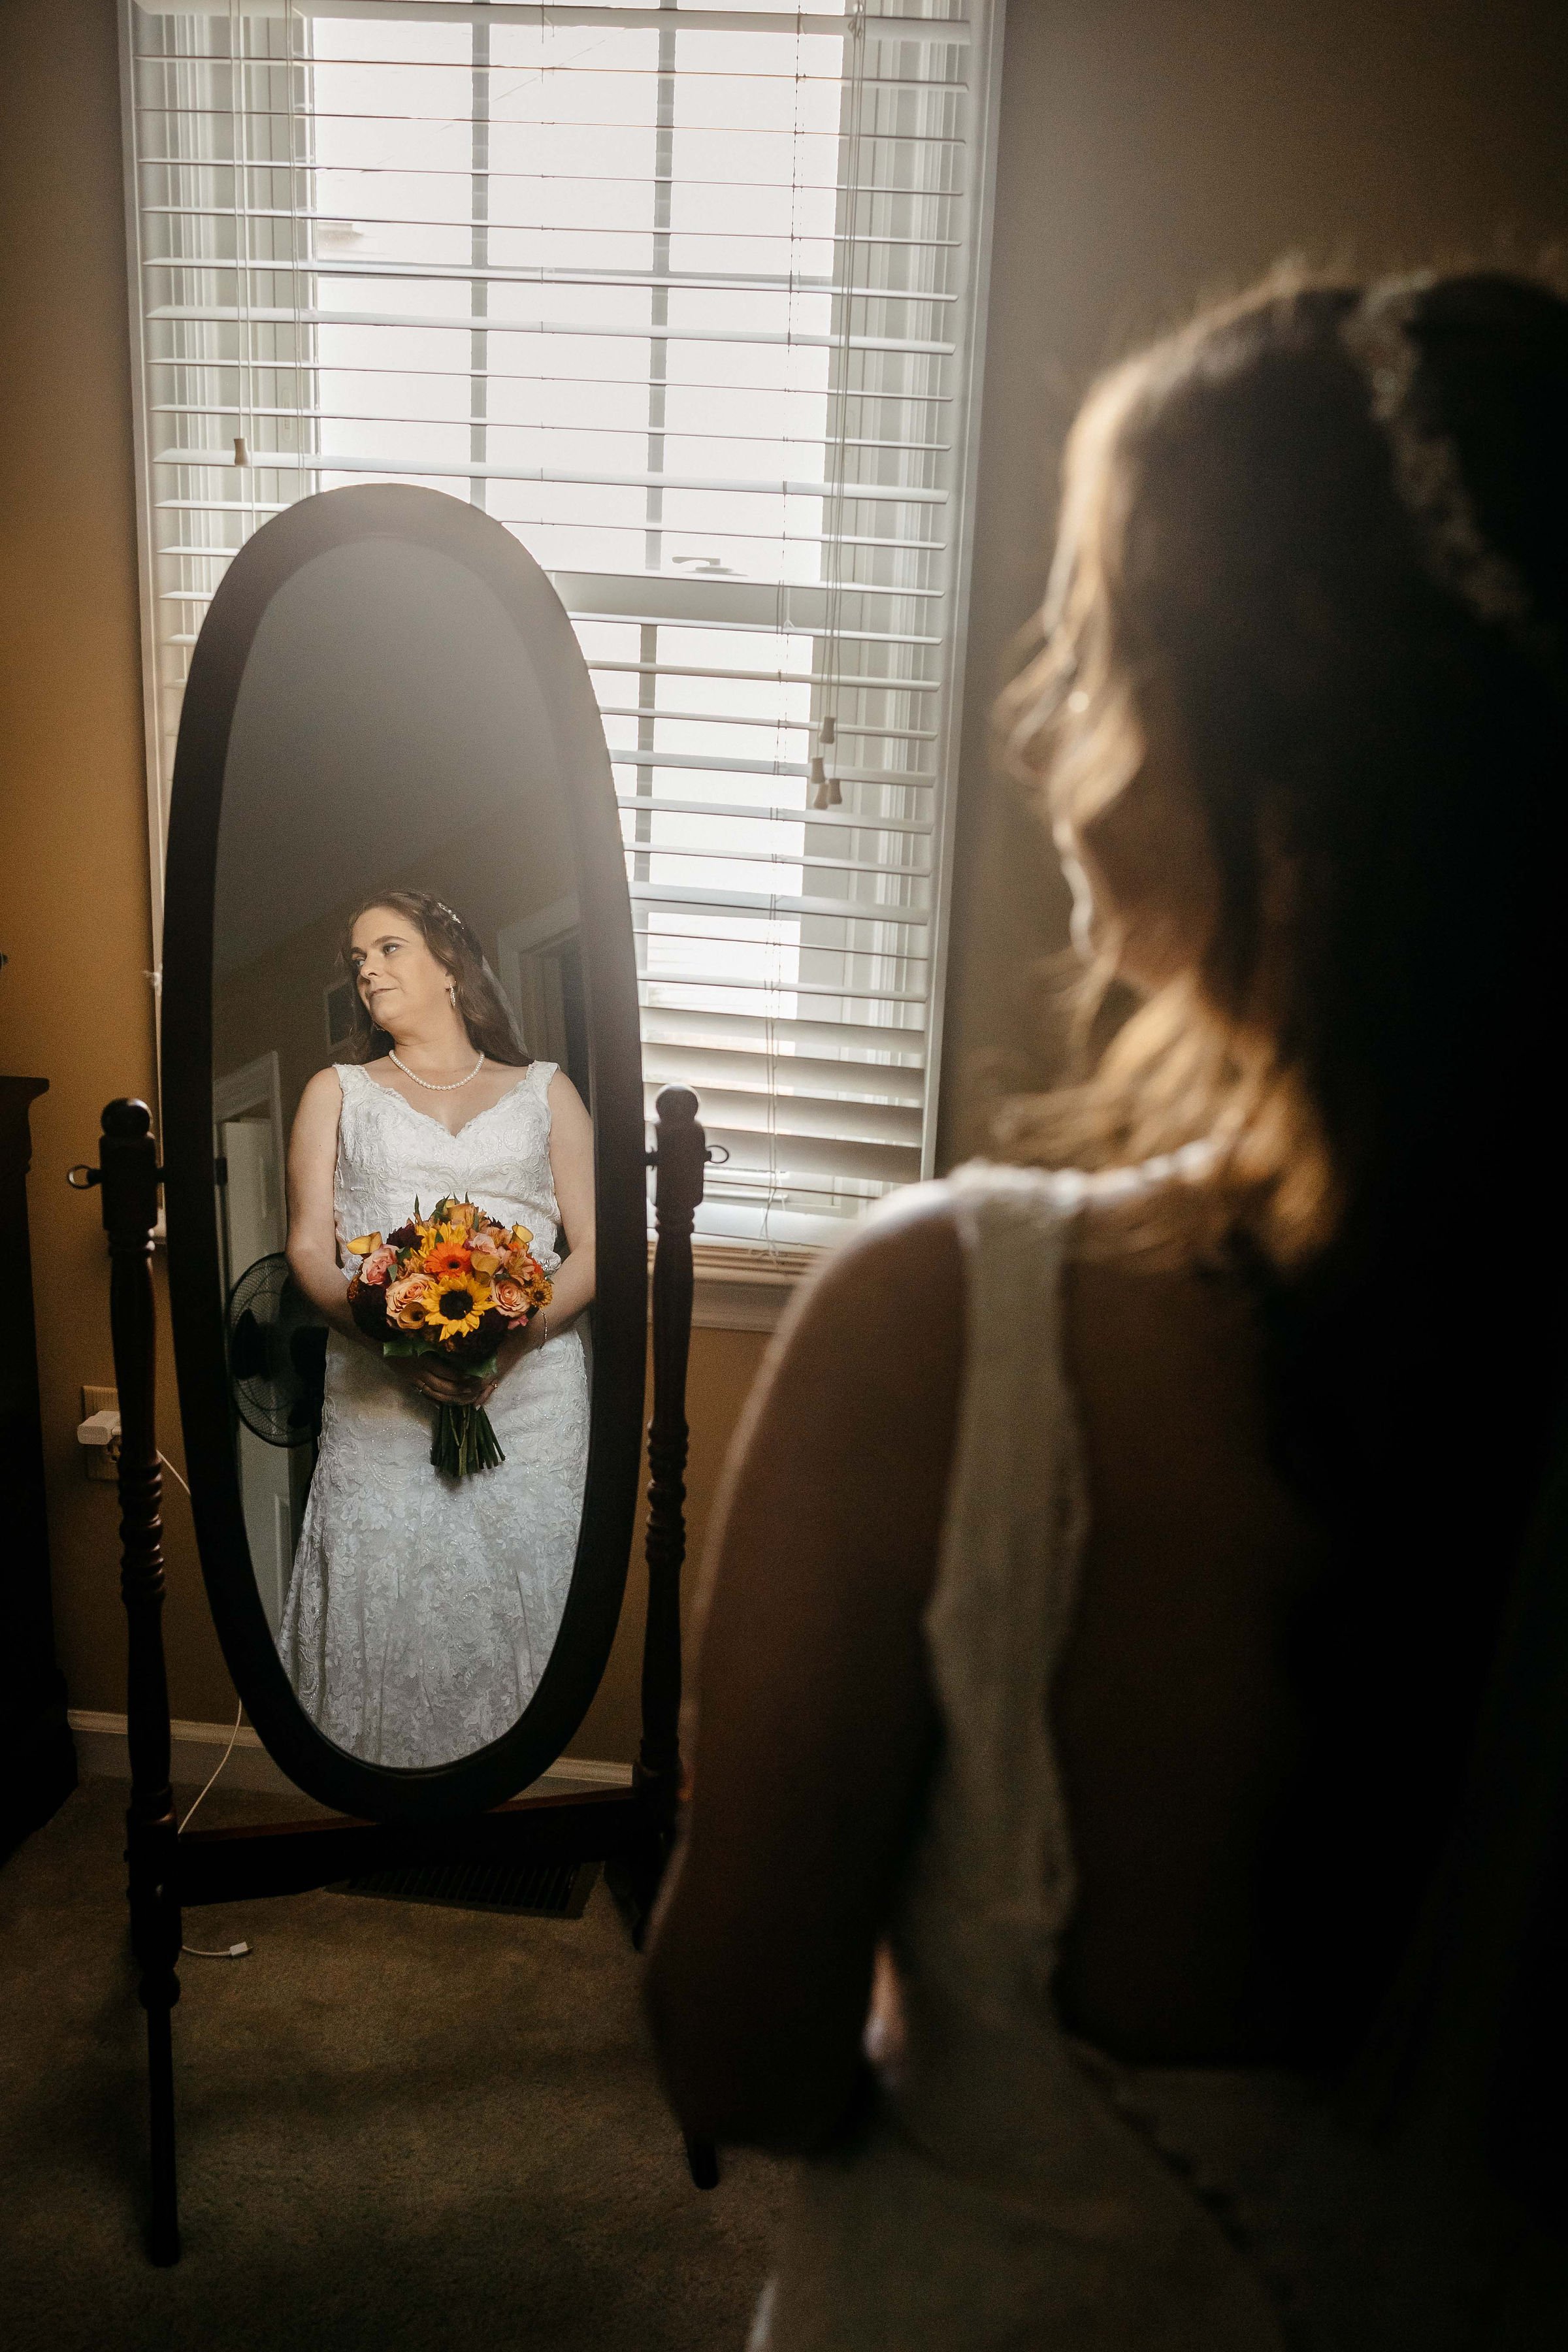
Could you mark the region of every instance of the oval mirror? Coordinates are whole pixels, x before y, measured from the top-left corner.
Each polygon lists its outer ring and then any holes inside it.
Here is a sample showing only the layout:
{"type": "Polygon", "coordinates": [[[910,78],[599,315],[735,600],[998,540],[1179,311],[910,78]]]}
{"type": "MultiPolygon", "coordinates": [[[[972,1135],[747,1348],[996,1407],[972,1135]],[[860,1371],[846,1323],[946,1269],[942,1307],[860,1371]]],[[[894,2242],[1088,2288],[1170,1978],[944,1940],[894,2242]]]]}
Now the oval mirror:
{"type": "Polygon", "coordinates": [[[504,528],[443,493],[391,486],[338,489],[302,500],[265,526],[234,559],[194,648],[175,764],[167,866],[163,1030],[165,1181],[172,1309],[189,1478],[207,1592],[226,1660],[254,1727],[300,1788],[353,1815],[429,1822],[500,1802],[536,1779],[574,1733],[603,1675],[625,1586],[639,1454],[646,1316],[644,1137],[632,927],[611,772],[588,671],[548,578],[504,528]]]}

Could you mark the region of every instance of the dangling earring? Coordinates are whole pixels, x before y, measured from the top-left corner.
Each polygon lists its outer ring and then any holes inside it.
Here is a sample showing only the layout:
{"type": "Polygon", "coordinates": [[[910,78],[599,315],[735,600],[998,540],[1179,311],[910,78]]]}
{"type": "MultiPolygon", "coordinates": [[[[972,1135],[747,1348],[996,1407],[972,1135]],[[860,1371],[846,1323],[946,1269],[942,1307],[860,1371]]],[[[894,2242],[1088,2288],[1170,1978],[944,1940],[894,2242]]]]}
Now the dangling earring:
{"type": "Polygon", "coordinates": [[[455,984],[449,982],[448,986],[448,995],[449,1003],[455,1010],[457,993],[455,984]]]}

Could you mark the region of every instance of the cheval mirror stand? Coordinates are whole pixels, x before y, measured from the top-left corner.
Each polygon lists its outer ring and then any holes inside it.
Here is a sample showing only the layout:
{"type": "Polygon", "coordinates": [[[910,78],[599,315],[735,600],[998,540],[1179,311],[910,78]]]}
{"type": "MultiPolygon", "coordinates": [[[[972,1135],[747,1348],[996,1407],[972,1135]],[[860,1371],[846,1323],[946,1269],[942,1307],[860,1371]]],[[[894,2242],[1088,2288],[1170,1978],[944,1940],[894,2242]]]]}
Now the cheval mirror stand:
{"type": "MultiPolygon", "coordinates": [[[[162,1477],[155,1428],[155,1314],[152,1262],[162,1173],[148,1106],[118,1098],[102,1113],[100,1168],[70,1171],[76,1189],[99,1186],[111,1262],[111,1328],[122,1433],[119,1468],[122,1595],[128,1623],[128,1736],[132,1794],[126,1820],[132,1945],[147,2024],[151,2171],[150,2257],[163,2266],[179,2261],[172,2029],[184,1907],[309,1891],[365,1874],[460,1864],[543,1869],[606,1864],[639,1948],[673,1843],[680,1776],[679,1727],[681,1685],[680,1581],[685,1552],[686,1381],[693,1293],[692,1229],[709,1153],[693,1092],[669,1086],[658,1097],[654,1167],[657,1237],[652,1290],[653,1391],[646,1538],[647,1619],[641,1673],[641,1742],[630,1788],[522,1795],[486,1811],[431,1827],[333,1816],[181,1832],[171,1790],[171,1725],[163,1642],[162,1477]]],[[[687,2163],[700,2189],[715,2186],[719,2169],[711,2143],[687,2139],[687,2163]]]]}

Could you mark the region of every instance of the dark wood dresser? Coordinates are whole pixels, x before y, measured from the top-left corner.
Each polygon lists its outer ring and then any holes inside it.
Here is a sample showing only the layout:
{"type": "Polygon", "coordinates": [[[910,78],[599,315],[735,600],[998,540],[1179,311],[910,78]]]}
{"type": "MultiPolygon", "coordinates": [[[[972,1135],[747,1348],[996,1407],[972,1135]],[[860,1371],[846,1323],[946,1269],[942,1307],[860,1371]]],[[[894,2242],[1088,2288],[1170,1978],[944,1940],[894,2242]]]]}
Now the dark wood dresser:
{"type": "Polygon", "coordinates": [[[55,1656],[40,1410],[26,1181],[31,1157],[29,1105],[48,1085],[43,1078],[0,1076],[0,1223],[9,1236],[6,1338],[0,1353],[0,1477],[5,1483],[0,1516],[0,1859],[50,1817],[77,1783],[76,1756],[67,1719],[65,1684],[55,1656]]]}

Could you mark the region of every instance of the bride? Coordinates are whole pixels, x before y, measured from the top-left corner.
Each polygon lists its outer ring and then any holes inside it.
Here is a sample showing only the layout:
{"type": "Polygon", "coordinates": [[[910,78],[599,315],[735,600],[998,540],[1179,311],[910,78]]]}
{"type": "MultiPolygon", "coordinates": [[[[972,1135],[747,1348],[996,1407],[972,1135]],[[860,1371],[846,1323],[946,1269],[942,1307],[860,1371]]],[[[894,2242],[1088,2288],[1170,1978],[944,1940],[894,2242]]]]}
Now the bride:
{"type": "Polygon", "coordinates": [[[1014,1158],[911,1191],[837,1254],[798,1303],[749,1413],[707,1570],[687,1832],[654,1936],[647,2000],[684,2128],[800,2154],[754,2352],[1552,2352],[1568,2343],[1568,1269],[1542,1104],[1563,1052],[1563,888],[1568,838],[1568,302],[1531,280],[1480,273],[1371,286],[1279,278],[1126,362],[1093,394],[1072,435],[1046,641],[1007,705],[1017,762],[1041,783],[1099,980],[1142,1000],[1079,1086],[1012,1112],[1014,1158]]]}
{"type": "Polygon", "coordinates": [[[295,1278],[331,1325],[321,1446],[292,1570],[278,1646],[300,1704],[327,1738],[359,1759],[405,1769],[445,1763],[486,1746],[516,1723],[540,1679],[559,1630],[576,1550],[590,1419],[580,1319],[595,1289],[592,1124],[565,1073],[523,1053],[474,934],[459,915],[426,892],[390,890],[353,917],[344,950],[359,998],[355,1058],[316,1073],[302,1092],[289,1143],[288,1260],[295,1278]],[[506,1223],[523,1223],[554,1288],[549,1306],[500,1348],[496,1376],[485,1381],[424,1357],[390,1361],[357,1330],[346,1303],[345,1244],[352,1236],[394,1228],[445,1194],[468,1198],[506,1223]],[[505,1460],[496,1467],[451,1481],[429,1464],[433,1407],[441,1402],[485,1404],[505,1460]]]}

